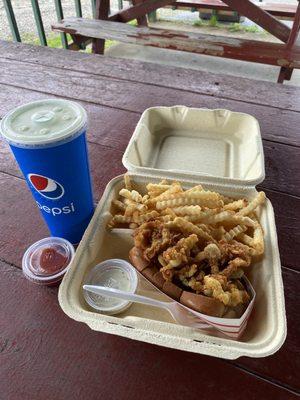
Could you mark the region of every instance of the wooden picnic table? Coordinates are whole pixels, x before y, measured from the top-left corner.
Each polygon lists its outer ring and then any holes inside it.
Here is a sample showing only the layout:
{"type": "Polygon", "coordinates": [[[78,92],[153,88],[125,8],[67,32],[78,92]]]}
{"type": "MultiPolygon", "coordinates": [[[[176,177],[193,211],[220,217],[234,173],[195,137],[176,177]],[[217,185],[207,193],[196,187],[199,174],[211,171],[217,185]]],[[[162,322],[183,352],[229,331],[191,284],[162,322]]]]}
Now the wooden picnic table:
{"type": "Polygon", "coordinates": [[[49,234],[6,142],[0,142],[0,294],[1,298],[0,319],[0,398],[6,400],[131,399],[219,399],[297,399],[300,389],[300,366],[299,347],[300,327],[299,298],[300,286],[298,257],[300,245],[299,217],[300,213],[300,134],[300,88],[192,70],[62,50],[4,42],[0,41],[0,118],[17,105],[47,97],[72,99],[82,104],[88,112],[90,123],[88,134],[89,150],[96,202],[100,198],[105,186],[111,178],[125,171],[121,161],[122,154],[141,114],[147,107],[183,104],[194,107],[223,108],[251,114],[259,120],[263,139],[266,165],[266,180],[260,185],[271,200],[275,210],[282,264],[288,323],[287,341],[275,355],[262,359],[242,358],[230,361],[169,349],[93,331],[86,326],[67,317],[59,307],[57,297],[58,289],[33,285],[24,278],[20,269],[22,256],[26,248],[35,241],[49,234]]]}

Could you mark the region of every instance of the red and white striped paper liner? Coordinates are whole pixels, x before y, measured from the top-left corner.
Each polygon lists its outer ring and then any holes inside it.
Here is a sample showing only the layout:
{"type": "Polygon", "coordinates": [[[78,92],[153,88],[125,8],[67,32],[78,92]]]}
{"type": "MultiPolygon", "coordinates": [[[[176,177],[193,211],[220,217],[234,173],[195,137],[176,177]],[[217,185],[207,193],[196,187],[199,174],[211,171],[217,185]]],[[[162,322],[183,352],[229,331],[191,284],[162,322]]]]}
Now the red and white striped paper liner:
{"type": "Polygon", "coordinates": [[[204,327],[200,329],[210,328],[214,328],[221,332],[227,336],[237,339],[241,336],[244,331],[246,327],[254,305],[256,294],[254,289],[249,280],[245,277],[243,277],[243,280],[246,285],[248,293],[252,294],[251,295],[251,300],[247,308],[241,317],[233,319],[227,318],[223,318],[213,317],[194,311],[187,307],[184,307],[190,312],[191,312],[199,318],[207,327],[203,326],[204,327]]]}
{"type": "MultiPolygon", "coordinates": [[[[237,339],[242,335],[246,327],[252,310],[255,302],[256,293],[253,287],[248,279],[244,276],[242,279],[246,286],[247,290],[251,295],[251,300],[247,308],[243,314],[240,318],[224,318],[212,317],[195,311],[179,302],[177,302],[181,307],[185,309],[199,318],[199,324],[198,329],[215,329],[227,336],[232,338],[237,339]]],[[[176,301],[167,295],[158,288],[138,271],[139,276],[146,280],[158,291],[162,293],[166,296],[172,301],[176,301]]]]}

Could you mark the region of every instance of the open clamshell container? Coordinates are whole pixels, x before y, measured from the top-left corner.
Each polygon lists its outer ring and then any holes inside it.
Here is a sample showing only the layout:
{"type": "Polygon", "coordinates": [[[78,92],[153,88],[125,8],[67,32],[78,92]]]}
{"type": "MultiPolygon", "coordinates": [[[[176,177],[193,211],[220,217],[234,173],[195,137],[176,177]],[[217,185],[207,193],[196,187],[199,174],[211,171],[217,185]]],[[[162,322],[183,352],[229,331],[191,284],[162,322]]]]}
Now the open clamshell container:
{"type": "MultiPolygon", "coordinates": [[[[286,323],[284,297],[276,230],[273,209],[271,203],[268,199],[260,211],[260,220],[265,233],[265,252],[263,257],[251,266],[248,277],[256,293],[256,297],[253,310],[244,333],[239,340],[234,340],[219,333],[216,329],[200,330],[176,324],[166,311],[135,303],[127,310],[117,316],[111,316],[99,314],[90,309],[83,299],[82,285],[86,276],[94,265],[109,258],[123,258],[128,260],[128,253],[134,243],[130,231],[126,229],[114,229],[110,231],[105,227],[110,218],[111,201],[118,197],[118,192],[123,186],[123,176],[118,176],[109,182],[78,248],[73,262],[60,287],[59,302],[65,313],[75,320],[84,322],[93,329],[163,346],[229,359],[235,359],[241,356],[262,357],[272,354],[280,348],[286,338],[286,323]]],[[[193,109],[182,106],[149,108],[143,113],[123,157],[123,163],[127,168],[137,189],[142,191],[148,182],[159,182],[162,178],[179,179],[186,189],[203,182],[204,188],[217,191],[227,196],[253,198],[257,192],[255,186],[264,179],[264,161],[262,144],[258,121],[250,115],[221,110],[193,109]]],[[[144,294],[149,290],[153,292],[153,286],[145,280],[140,280],[139,293],[144,294]]]]}

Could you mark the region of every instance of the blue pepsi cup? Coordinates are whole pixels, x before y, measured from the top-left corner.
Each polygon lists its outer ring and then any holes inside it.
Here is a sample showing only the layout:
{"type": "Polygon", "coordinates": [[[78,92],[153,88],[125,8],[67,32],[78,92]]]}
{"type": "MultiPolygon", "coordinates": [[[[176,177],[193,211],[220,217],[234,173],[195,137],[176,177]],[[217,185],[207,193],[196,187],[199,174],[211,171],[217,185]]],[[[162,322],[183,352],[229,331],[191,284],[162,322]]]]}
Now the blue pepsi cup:
{"type": "Polygon", "coordinates": [[[32,102],[17,108],[5,116],[1,123],[1,131],[3,136],[7,140],[31,191],[37,205],[40,210],[52,236],[56,236],[64,238],[75,244],[79,242],[92,216],[94,208],[86,140],[87,118],[85,110],[78,104],[67,100],[48,99],[32,102]]]}

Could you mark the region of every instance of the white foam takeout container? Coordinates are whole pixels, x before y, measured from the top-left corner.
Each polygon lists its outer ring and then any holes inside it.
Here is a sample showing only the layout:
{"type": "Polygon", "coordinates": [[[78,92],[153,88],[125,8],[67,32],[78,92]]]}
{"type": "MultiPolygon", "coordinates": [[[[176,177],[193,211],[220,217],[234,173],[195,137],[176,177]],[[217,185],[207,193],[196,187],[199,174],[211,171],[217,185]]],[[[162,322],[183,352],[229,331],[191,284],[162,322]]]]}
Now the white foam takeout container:
{"type": "MultiPolygon", "coordinates": [[[[286,322],[284,298],[281,270],[273,208],[269,199],[261,209],[260,218],[265,234],[265,253],[261,260],[251,266],[248,277],[256,293],[254,308],[245,331],[239,341],[228,338],[214,329],[200,330],[176,324],[166,311],[135,303],[127,310],[115,317],[96,313],[84,301],[82,287],[86,274],[98,263],[109,258],[123,258],[128,260],[128,253],[134,242],[128,229],[107,230],[106,225],[110,217],[110,204],[123,186],[123,176],[118,176],[109,182],[78,248],[69,271],[65,276],[59,290],[59,302],[65,313],[75,320],[86,323],[93,330],[115,334],[133,339],[164,346],[229,359],[235,359],[241,356],[262,357],[272,354],[280,348],[286,338],[286,322]]],[[[205,188],[215,190],[227,196],[253,198],[257,193],[255,185],[263,181],[265,175],[263,151],[259,125],[256,119],[250,115],[222,110],[193,109],[182,106],[149,108],[143,113],[123,156],[123,163],[128,170],[138,190],[144,188],[148,182],[159,182],[162,178],[179,179],[185,188],[189,188],[202,182],[205,188]]],[[[154,293],[152,284],[140,279],[139,293],[145,294],[149,291],[158,298],[165,296],[158,291],[154,293]]]]}

